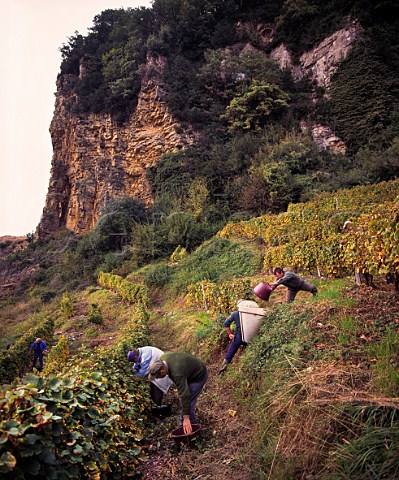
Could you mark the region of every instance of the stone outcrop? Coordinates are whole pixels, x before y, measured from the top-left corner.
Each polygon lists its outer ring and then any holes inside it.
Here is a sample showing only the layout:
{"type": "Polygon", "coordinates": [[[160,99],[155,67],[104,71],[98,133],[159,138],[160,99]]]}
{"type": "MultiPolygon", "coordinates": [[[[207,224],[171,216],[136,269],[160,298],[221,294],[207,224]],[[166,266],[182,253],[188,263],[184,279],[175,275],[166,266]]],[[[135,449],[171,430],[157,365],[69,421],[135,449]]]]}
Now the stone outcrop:
{"type": "Polygon", "coordinates": [[[164,65],[162,59],[149,58],[147,64],[147,72],[143,79],[137,107],[135,112],[123,126],[116,125],[108,114],[72,114],[67,106],[76,101],[72,86],[77,78],[72,75],[61,75],[58,80],[54,115],[50,128],[53,147],[52,165],[50,182],[43,214],[37,232],[40,238],[45,238],[65,229],[79,234],[91,231],[96,223],[104,206],[111,197],[132,196],[142,199],[147,204],[151,202],[151,192],[145,174],[146,168],[153,165],[164,153],[175,152],[186,148],[197,140],[193,132],[183,130],[168,111],[166,104],[165,91],[160,80],[160,74],[164,65]]]}
{"type": "Polygon", "coordinates": [[[301,122],[301,127],[302,131],[310,134],[315,144],[319,150],[331,150],[336,153],[345,154],[347,149],[345,143],[332,131],[330,127],[316,123],[312,123],[311,125],[307,125],[305,121],[301,122]]]}
{"type": "Polygon", "coordinates": [[[303,77],[303,73],[300,66],[293,63],[292,56],[288,49],[284,44],[280,44],[280,45],[271,51],[270,56],[272,59],[276,61],[279,66],[281,70],[289,70],[295,79],[299,79],[303,77]]]}
{"type": "Polygon", "coordinates": [[[360,28],[357,22],[351,22],[350,24],[325,39],[319,44],[309,51],[302,54],[298,64],[294,64],[291,54],[284,44],[280,45],[271,52],[271,56],[279,65],[283,69],[289,69],[293,75],[294,79],[299,80],[306,76],[318,85],[328,89],[331,82],[331,78],[339,66],[346,58],[359,36],[360,28]]]}
{"type": "Polygon", "coordinates": [[[318,86],[327,87],[331,84],[331,78],[343,60],[345,60],[353,45],[359,35],[359,27],[356,22],[352,22],[351,24],[328,37],[324,40],[312,50],[301,55],[300,60],[301,71],[315,81],[318,86]]]}
{"type": "MultiPolygon", "coordinates": [[[[330,85],[332,77],[341,63],[348,55],[359,35],[360,31],[360,27],[356,22],[352,22],[347,26],[328,37],[313,49],[302,54],[300,58],[299,64],[295,64],[290,53],[284,44],[280,45],[271,52],[271,56],[279,65],[281,69],[287,69],[291,71],[294,79],[299,80],[306,76],[318,86],[324,87],[326,91],[325,95],[328,96],[328,89],[330,85]]],[[[301,125],[303,131],[308,132],[319,149],[322,150],[329,149],[337,153],[346,154],[346,145],[328,126],[314,123],[308,126],[305,121],[301,125]]]]}

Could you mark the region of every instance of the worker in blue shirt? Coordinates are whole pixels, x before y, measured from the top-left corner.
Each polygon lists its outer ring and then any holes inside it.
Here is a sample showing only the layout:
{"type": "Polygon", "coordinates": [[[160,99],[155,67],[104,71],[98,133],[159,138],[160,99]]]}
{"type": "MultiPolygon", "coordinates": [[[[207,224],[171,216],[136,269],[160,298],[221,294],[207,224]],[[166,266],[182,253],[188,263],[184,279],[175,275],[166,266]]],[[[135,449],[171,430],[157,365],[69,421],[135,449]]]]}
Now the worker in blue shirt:
{"type": "MultiPolygon", "coordinates": [[[[146,346],[137,348],[128,352],[127,358],[129,362],[133,362],[132,370],[134,375],[145,378],[148,377],[149,367],[152,362],[159,359],[164,352],[156,347],[150,346],[146,346]]],[[[162,406],[163,395],[167,393],[172,383],[170,378],[167,376],[164,378],[150,380],[150,395],[155,404],[159,407],[162,406]]]]}
{"type": "Polygon", "coordinates": [[[42,338],[37,338],[35,342],[31,345],[30,350],[34,352],[33,361],[33,365],[31,366],[35,369],[37,360],[39,360],[39,365],[38,370],[42,372],[43,366],[43,355],[47,348],[46,342],[41,339],[42,338]]]}

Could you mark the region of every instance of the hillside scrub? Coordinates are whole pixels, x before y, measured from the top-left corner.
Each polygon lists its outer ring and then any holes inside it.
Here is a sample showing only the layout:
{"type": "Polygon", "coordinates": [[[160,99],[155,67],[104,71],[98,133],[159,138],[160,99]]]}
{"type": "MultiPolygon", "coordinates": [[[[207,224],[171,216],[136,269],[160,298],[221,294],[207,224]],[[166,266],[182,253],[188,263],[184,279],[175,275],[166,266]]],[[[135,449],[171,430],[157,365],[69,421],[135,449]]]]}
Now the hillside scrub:
{"type": "MultiPolygon", "coordinates": [[[[15,340],[13,348],[26,363],[18,372],[7,368],[10,385],[1,386],[0,468],[6,478],[86,476],[97,478],[167,478],[171,480],[193,480],[199,476],[228,480],[239,470],[243,480],[258,478],[346,478],[373,479],[380,470],[389,478],[397,476],[396,438],[398,426],[398,344],[399,302],[393,285],[386,282],[384,267],[397,265],[397,180],[323,195],[313,202],[290,205],[287,212],[229,224],[224,230],[192,251],[138,268],[130,255],[114,272],[104,272],[86,288],[72,288],[70,283],[54,291],[70,251],[65,246],[66,238],[51,243],[35,243],[17,257],[22,261],[49,258],[48,284],[34,275],[2,305],[2,333],[15,340]],[[284,288],[278,288],[264,304],[265,316],[258,336],[245,348],[240,350],[224,376],[217,376],[228,342],[222,322],[244,296],[258,301],[251,290],[260,281],[273,281],[265,260],[288,240],[298,253],[294,258],[301,261],[300,237],[325,231],[339,242],[343,221],[350,212],[359,228],[372,228],[368,241],[372,249],[351,249],[362,254],[360,267],[368,267],[377,259],[382,270],[375,271],[375,288],[355,284],[352,274],[359,259],[331,270],[328,277],[314,278],[318,270],[301,268],[302,277],[317,284],[319,294],[314,298],[300,291],[293,304],[284,304],[284,288]],[[177,451],[169,435],[176,426],[178,405],[173,389],[165,400],[172,405],[172,416],[160,422],[148,415],[151,407],[148,384],[132,376],[126,357],[127,350],[149,343],[166,350],[190,352],[206,361],[211,375],[197,405],[203,436],[195,449],[177,451]],[[22,332],[23,327],[33,327],[37,319],[47,319],[55,341],[49,342],[49,362],[40,375],[25,374],[29,359],[26,348],[38,331],[22,332]],[[102,324],[90,323],[91,304],[101,313],[102,324]],[[28,323],[20,323],[30,309],[36,311],[28,323]],[[25,301],[29,290],[32,302],[25,301]],[[50,299],[42,294],[55,293],[50,299]]],[[[322,235],[316,239],[321,249],[330,245],[322,235]]],[[[80,265],[75,274],[85,271],[85,265],[80,265]]],[[[69,243],[72,253],[78,240],[69,243]]]]}

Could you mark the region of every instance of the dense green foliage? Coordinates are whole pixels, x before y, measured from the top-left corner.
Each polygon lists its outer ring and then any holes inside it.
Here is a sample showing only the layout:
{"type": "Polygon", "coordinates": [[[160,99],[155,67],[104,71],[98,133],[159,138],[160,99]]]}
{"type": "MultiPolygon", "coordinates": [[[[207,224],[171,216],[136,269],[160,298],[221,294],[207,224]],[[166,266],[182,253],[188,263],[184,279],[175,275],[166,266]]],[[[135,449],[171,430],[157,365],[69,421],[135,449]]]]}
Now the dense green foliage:
{"type": "MultiPolygon", "coordinates": [[[[335,190],[339,185],[352,186],[351,163],[341,155],[331,153],[327,151],[320,152],[309,137],[300,133],[279,128],[271,128],[266,132],[260,134],[248,133],[235,136],[225,143],[216,143],[209,149],[196,150],[192,149],[176,154],[164,155],[147,173],[155,197],[163,198],[167,195],[174,200],[174,206],[186,210],[190,208],[191,185],[200,178],[207,191],[207,197],[202,210],[202,219],[225,221],[238,212],[246,212],[251,215],[267,212],[278,212],[286,209],[289,203],[305,201],[323,191],[335,190]],[[176,195],[182,200],[177,201],[176,195]]],[[[392,162],[396,158],[393,151],[392,162]]]]}
{"type": "MultiPolygon", "coordinates": [[[[399,82],[394,69],[388,65],[384,64],[383,58],[377,53],[374,45],[370,41],[356,47],[338,71],[331,88],[331,121],[340,137],[345,139],[350,149],[355,152],[365,145],[374,150],[389,147],[395,137],[399,136],[398,111],[399,101],[398,97],[399,87],[399,82]]],[[[395,169],[390,178],[398,173],[395,169]]]]}
{"type": "Polygon", "coordinates": [[[3,479],[27,479],[40,477],[46,479],[91,478],[103,479],[110,478],[124,478],[128,475],[136,478],[140,475],[135,468],[141,457],[140,442],[142,438],[143,419],[149,404],[144,383],[129,381],[128,366],[125,360],[128,346],[136,342],[140,344],[147,343],[148,335],[145,312],[137,310],[123,331],[121,339],[110,351],[82,352],[59,368],[56,375],[50,372],[41,377],[34,375],[26,375],[22,382],[1,387],[0,442],[0,471],[3,479]]]}
{"type": "Polygon", "coordinates": [[[119,198],[111,199],[102,210],[101,215],[92,233],[91,238],[95,249],[103,252],[119,250],[124,246],[130,243],[134,234],[135,227],[139,224],[145,222],[147,213],[143,204],[138,199],[127,197],[121,197],[119,198]]]}
{"type": "Polygon", "coordinates": [[[131,10],[107,10],[96,16],[88,35],[84,37],[77,32],[70,38],[68,44],[60,48],[63,58],[60,73],[78,75],[80,68],[84,68],[85,74],[76,82],[75,89],[79,96],[79,102],[70,106],[74,112],[95,112],[108,111],[113,114],[117,121],[124,121],[136,103],[140,85],[139,67],[145,59],[145,43],[148,37],[148,30],[153,16],[146,8],[131,10]]]}
{"type": "Polygon", "coordinates": [[[60,309],[61,313],[66,317],[64,318],[71,318],[73,314],[73,306],[72,299],[68,292],[64,292],[61,299],[60,305],[60,309]]]}
{"type": "Polygon", "coordinates": [[[36,325],[27,331],[11,345],[9,349],[0,353],[0,383],[11,383],[17,376],[22,375],[32,361],[33,357],[33,353],[28,350],[36,338],[40,337],[48,343],[52,340],[54,323],[52,319],[45,318],[40,321],[38,321],[36,325]]]}

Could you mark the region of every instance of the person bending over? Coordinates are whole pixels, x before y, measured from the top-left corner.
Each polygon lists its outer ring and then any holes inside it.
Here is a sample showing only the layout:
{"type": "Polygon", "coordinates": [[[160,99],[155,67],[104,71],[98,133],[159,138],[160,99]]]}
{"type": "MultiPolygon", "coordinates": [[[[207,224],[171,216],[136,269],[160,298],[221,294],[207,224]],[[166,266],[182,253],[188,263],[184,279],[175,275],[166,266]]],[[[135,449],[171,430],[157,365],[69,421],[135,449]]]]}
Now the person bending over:
{"type": "MultiPolygon", "coordinates": [[[[132,370],[134,375],[144,378],[148,376],[150,363],[153,361],[158,360],[164,352],[156,347],[150,346],[145,346],[129,351],[127,355],[127,359],[129,362],[133,362],[132,370]]],[[[158,407],[162,406],[163,395],[167,393],[172,382],[167,375],[165,378],[152,380],[150,384],[150,395],[152,400],[158,407]]]]}
{"type": "Polygon", "coordinates": [[[273,290],[276,289],[279,285],[283,285],[287,287],[286,303],[290,303],[293,302],[299,290],[306,291],[311,293],[315,296],[318,292],[316,286],[305,281],[298,276],[294,273],[288,270],[284,272],[284,270],[278,267],[273,271],[275,277],[277,281],[273,283],[269,283],[273,290]]]}
{"type": "Polygon", "coordinates": [[[180,420],[183,430],[186,435],[192,433],[192,424],[197,424],[195,411],[197,399],[203,388],[207,380],[208,376],[207,368],[203,362],[193,355],[181,352],[166,352],[157,360],[150,364],[148,377],[150,381],[169,376],[176,386],[178,391],[181,411],[180,414],[180,420]]]}

